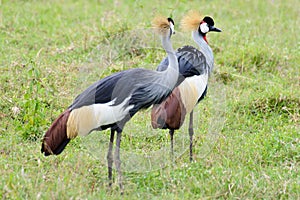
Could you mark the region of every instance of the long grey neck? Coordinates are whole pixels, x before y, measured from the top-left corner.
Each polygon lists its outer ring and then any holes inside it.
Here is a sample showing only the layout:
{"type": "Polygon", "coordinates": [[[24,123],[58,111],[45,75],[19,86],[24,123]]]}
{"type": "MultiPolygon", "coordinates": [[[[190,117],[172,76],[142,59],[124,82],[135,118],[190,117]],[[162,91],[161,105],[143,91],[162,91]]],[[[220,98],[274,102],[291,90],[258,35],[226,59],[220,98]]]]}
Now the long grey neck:
{"type": "Polygon", "coordinates": [[[171,40],[169,36],[162,36],[162,43],[163,47],[167,53],[168,57],[169,64],[167,70],[164,71],[163,74],[164,72],[162,83],[163,81],[164,85],[172,89],[174,88],[178,78],[179,74],[179,70],[177,56],[176,58],[175,52],[172,46],[171,40]]]}
{"type": "Polygon", "coordinates": [[[197,30],[192,32],[192,36],[195,42],[199,45],[201,52],[205,55],[207,63],[209,67],[209,74],[211,73],[214,67],[214,58],[212,50],[201,34],[200,35],[197,30]]]}

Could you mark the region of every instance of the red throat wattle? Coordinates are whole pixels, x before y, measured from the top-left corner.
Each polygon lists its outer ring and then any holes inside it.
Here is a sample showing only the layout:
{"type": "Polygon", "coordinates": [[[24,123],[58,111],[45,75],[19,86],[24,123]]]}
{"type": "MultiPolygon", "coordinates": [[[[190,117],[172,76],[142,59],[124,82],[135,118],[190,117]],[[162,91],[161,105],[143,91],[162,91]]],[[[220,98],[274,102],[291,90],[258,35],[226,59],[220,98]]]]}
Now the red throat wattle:
{"type": "Polygon", "coordinates": [[[205,34],[203,37],[207,44],[208,44],[208,42],[205,34]]]}
{"type": "MultiPolygon", "coordinates": [[[[206,42],[208,45],[207,37],[206,39],[206,34],[203,34],[203,38],[206,42]]],[[[205,21],[201,21],[200,24],[201,25],[203,23],[205,23],[205,21]]]]}

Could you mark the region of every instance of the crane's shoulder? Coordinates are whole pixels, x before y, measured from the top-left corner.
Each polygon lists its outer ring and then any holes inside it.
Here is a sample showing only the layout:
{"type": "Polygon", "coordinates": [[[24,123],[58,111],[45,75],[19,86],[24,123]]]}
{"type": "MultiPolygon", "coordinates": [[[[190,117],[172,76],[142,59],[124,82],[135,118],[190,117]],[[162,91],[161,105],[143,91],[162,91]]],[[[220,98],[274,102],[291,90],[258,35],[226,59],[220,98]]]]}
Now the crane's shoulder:
{"type": "MultiPolygon", "coordinates": [[[[188,77],[196,75],[200,75],[207,72],[207,68],[208,68],[206,60],[206,58],[202,52],[196,48],[192,46],[188,45],[181,47],[176,51],[176,56],[178,60],[180,74],[184,76],[184,77],[188,77]]],[[[157,68],[157,71],[165,71],[168,66],[169,62],[167,56],[159,65],[157,68]]]]}
{"type": "Polygon", "coordinates": [[[114,104],[118,105],[126,98],[138,87],[140,83],[147,82],[151,83],[150,79],[152,78],[155,71],[140,68],[131,69],[122,71],[110,75],[96,82],[89,86],[89,87],[76,97],[72,104],[69,108],[74,109],[94,104],[101,104],[108,103],[115,99],[114,104]]]}
{"type": "Polygon", "coordinates": [[[203,53],[196,48],[190,45],[186,45],[184,46],[179,48],[178,47],[177,52],[189,53],[187,52],[194,54],[201,54],[203,53]]]}

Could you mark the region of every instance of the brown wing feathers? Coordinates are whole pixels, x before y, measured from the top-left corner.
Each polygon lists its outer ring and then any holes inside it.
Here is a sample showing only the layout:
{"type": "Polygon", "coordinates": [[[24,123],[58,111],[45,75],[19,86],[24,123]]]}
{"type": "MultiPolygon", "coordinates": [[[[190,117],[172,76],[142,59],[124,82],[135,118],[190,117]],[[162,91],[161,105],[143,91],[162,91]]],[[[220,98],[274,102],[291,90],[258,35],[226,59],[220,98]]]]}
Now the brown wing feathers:
{"type": "Polygon", "coordinates": [[[43,140],[42,145],[41,152],[45,154],[45,156],[51,155],[54,154],[56,155],[61,153],[70,140],[67,136],[67,122],[71,111],[67,110],[61,114],[52,124],[51,126],[46,133],[43,140]]]}
{"type": "Polygon", "coordinates": [[[151,119],[152,127],[156,129],[156,128],[160,128],[167,129],[165,128],[174,129],[179,129],[184,121],[186,113],[186,110],[181,100],[180,91],[178,87],[173,90],[173,91],[171,95],[164,101],[161,104],[153,106],[151,114],[151,119]]]}

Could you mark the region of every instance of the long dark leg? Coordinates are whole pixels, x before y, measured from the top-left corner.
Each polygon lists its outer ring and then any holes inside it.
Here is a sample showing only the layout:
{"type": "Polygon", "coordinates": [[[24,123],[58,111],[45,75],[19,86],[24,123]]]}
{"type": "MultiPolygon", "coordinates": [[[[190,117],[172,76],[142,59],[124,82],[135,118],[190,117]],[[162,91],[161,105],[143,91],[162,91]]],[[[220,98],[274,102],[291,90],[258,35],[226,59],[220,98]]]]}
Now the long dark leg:
{"type": "Polygon", "coordinates": [[[113,156],[112,154],[113,144],[115,131],[112,129],[111,128],[111,133],[110,138],[109,147],[107,155],[108,168],[108,172],[109,186],[113,185],[112,184],[112,172],[113,156]]]}
{"type": "Polygon", "coordinates": [[[172,160],[173,161],[174,156],[173,145],[173,141],[174,129],[170,129],[169,132],[171,140],[171,152],[170,152],[172,160]]]}
{"type": "Polygon", "coordinates": [[[190,144],[190,162],[194,161],[193,160],[193,136],[194,132],[193,127],[193,110],[190,114],[189,128],[190,144]]]}
{"type": "Polygon", "coordinates": [[[120,153],[120,149],[121,137],[122,131],[120,130],[118,130],[117,133],[116,147],[115,152],[115,165],[117,170],[118,176],[118,183],[120,188],[121,194],[123,194],[123,190],[122,177],[121,166],[120,153]]]}

